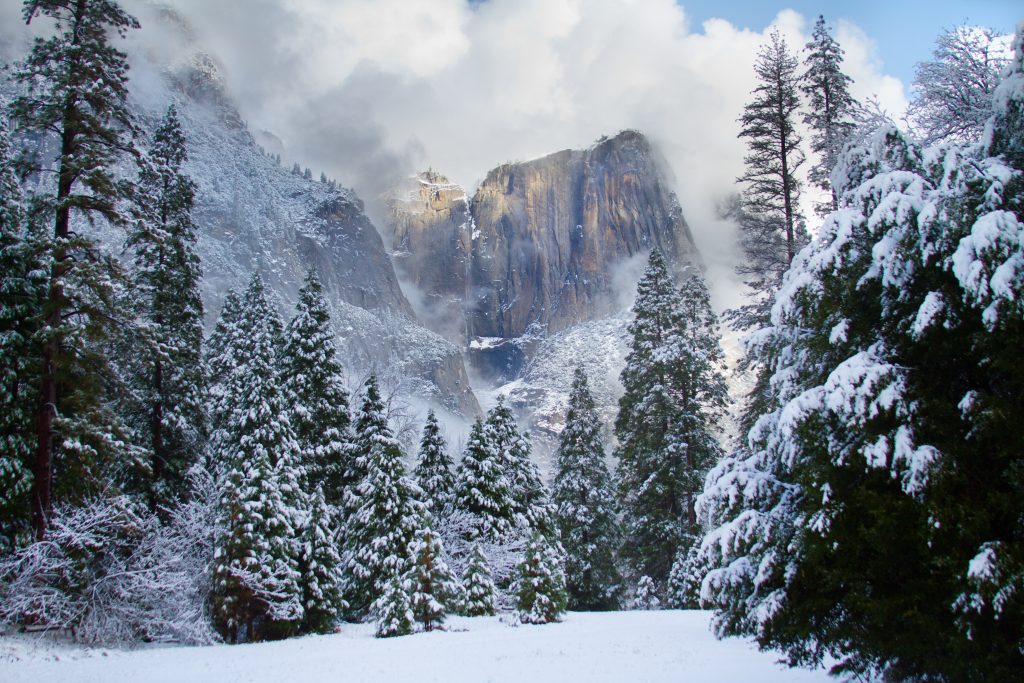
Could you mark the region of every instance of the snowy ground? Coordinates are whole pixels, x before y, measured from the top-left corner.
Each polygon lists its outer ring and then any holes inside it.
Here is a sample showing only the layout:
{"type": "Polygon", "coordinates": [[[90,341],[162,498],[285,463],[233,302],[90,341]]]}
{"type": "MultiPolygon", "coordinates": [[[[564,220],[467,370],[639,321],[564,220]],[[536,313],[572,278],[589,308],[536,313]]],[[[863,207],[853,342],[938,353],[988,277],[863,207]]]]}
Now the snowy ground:
{"type": "Polygon", "coordinates": [[[372,625],[350,625],[337,635],[307,637],[274,643],[193,648],[166,647],[132,651],[75,648],[25,636],[0,637],[0,681],[43,683],[180,682],[201,683],[297,681],[303,683],[417,682],[476,683],[505,681],[534,683],[578,681],[589,683],[599,681],[757,683],[830,681],[824,671],[789,670],[775,663],[775,655],[758,652],[752,644],[736,639],[717,641],[708,632],[708,612],[658,611],[654,612],[570,613],[562,624],[511,627],[497,618],[451,618],[449,631],[380,640],[372,638],[372,625]]]}

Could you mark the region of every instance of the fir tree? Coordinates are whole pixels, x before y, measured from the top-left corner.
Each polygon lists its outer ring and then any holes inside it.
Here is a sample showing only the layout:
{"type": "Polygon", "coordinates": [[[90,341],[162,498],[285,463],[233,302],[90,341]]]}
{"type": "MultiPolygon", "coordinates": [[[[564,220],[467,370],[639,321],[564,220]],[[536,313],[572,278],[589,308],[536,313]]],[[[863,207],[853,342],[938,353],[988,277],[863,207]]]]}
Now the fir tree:
{"type": "Polygon", "coordinates": [[[508,535],[513,529],[514,504],[502,462],[490,447],[485,435],[483,422],[478,418],[472,426],[458,471],[456,501],[456,508],[470,514],[475,520],[474,534],[478,538],[498,539],[508,535]]]}
{"type": "Polygon", "coordinates": [[[699,508],[711,531],[701,546],[702,598],[717,610],[714,624],[719,634],[753,634],[765,648],[785,649],[790,662],[813,665],[831,657],[836,674],[893,680],[1002,680],[1014,678],[1024,664],[1019,644],[1024,641],[1024,562],[1018,520],[1022,519],[1021,439],[1024,327],[1024,253],[1021,248],[1024,111],[1024,31],[1017,33],[1015,61],[993,98],[994,111],[981,142],[924,150],[895,128],[882,129],[860,146],[847,148],[834,175],[841,209],[826,220],[815,242],[796,262],[773,306],[772,323],[758,348],[771,374],[771,396],[739,450],[712,471],[699,508]]]}
{"type": "Polygon", "coordinates": [[[551,511],[546,503],[547,493],[538,469],[530,457],[531,448],[528,434],[520,433],[514,415],[503,397],[499,396],[496,405],[488,412],[483,431],[485,446],[499,462],[506,480],[513,513],[512,523],[521,528],[541,531],[546,534],[552,533],[551,511]]]}
{"type": "Polygon", "coordinates": [[[40,256],[41,241],[29,220],[14,167],[5,119],[0,118],[0,553],[9,550],[25,537],[31,522],[30,492],[32,485],[32,457],[35,444],[34,426],[38,367],[41,362],[34,340],[40,326],[46,280],[40,256]]]}
{"type": "MultiPolygon", "coordinates": [[[[110,34],[123,35],[140,24],[111,0],[25,0],[22,13],[27,23],[40,16],[54,20],[57,33],[47,39],[37,38],[16,77],[26,92],[12,102],[12,118],[25,133],[56,134],[60,144],[53,163],[33,170],[52,170],[57,180],[47,205],[53,222],[53,236],[48,245],[50,273],[43,318],[47,334],[40,341],[41,366],[38,387],[37,434],[33,466],[33,525],[36,538],[43,539],[52,505],[56,443],[69,461],[61,466],[70,478],[77,469],[71,461],[90,458],[95,444],[115,445],[113,457],[132,457],[119,445],[124,434],[116,434],[98,400],[102,395],[93,371],[81,372],[83,358],[102,363],[104,355],[81,348],[85,339],[99,339],[110,333],[110,321],[119,320],[111,282],[120,276],[115,260],[103,257],[86,233],[72,231],[72,218],[84,223],[100,218],[120,226],[126,221],[118,203],[127,196],[124,185],[115,181],[109,169],[129,150],[133,126],[127,105],[127,56],[110,45],[110,34]],[[75,434],[80,428],[89,434],[75,434]]],[[[81,492],[83,479],[73,482],[81,492]]]]}
{"type": "Polygon", "coordinates": [[[741,231],[741,244],[745,257],[737,270],[740,275],[751,278],[747,283],[757,299],[756,303],[739,310],[737,318],[743,328],[763,324],[767,316],[768,301],[796,253],[807,240],[799,211],[800,183],[796,174],[804,159],[799,147],[801,139],[796,129],[796,117],[800,105],[798,93],[798,61],[777,31],[772,31],[769,43],[761,48],[754,69],[759,82],[739,121],[742,127],[738,136],[747,140],[748,153],[744,159],[747,171],[736,180],[744,184],[740,203],[733,212],[741,231]]]}
{"type": "Polygon", "coordinates": [[[134,250],[136,266],[134,276],[136,289],[143,302],[143,310],[153,348],[142,354],[142,378],[139,390],[144,411],[142,432],[146,434],[153,456],[147,490],[151,509],[166,508],[186,492],[185,472],[196,461],[206,437],[205,391],[206,377],[202,361],[203,307],[199,286],[202,275],[196,250],[197,228],[192,218],[196,186],[182,171],[187,158],[184,135],[173,105],[152,137],[152,147],[142,165],[135,194],[136,217],[127,245],[134,250]]]}
{"type": "Polygon", "coordinates": [[[342,561],[338,550],[339,540],[336,521],[332,518],[336,513],[326,504],[322,489],[318,488],[312,497],[309,514],[303,534],[303,545],[299,563],[300,584],[302,591],[303,617],[302,628],[303,632],[327,633],[332,630],[340,615],[347,606],[342,597],[343,584],[342,561]]]}
{"type": "Polygon", "coordinates": [[[414,630],[415,622],[407,590],[398,576],[394,576],[385,582],[379,597],[374,602],[371,610],[376,626],[375,636],[379,638],[402,636],[411,634],[414,630]]]}
{"type": "Polygon", "coordinates": [[[566,609],[567,595],[561,557],[557,545],[551,543],[539,534],[534,534],[527,547],[524,558],[517,567],[516,578],[513,588],[517,598],[516,606],[519,619],[522,623],[539,624],[559,621],[566,609]]]}
{"type": "Polygon", "coordinates": [[[350,436],[350,446],[343,474],[343,483],[344,497],[343,506],[346,516],[350,515],[358,508],[359,502],[358,485],[364,481],[367,475],[370,449],[379,435],[385,435],[386,439],[394,438],[387,423],[386,409],[379,390],[377,376],[371,375],[365,384],[363,400],[355,417],[355,423],[350,436]]]}
{"type": "Polygon", "coordinates": [[[461,587],[445,562],[443,549],[440,538],[428,526],[418,530],[409,548],[409,555],[414,563],[406,578],[411,590],[410,605],[415,619],[427,632],[442,626],[449,610],[460,602],[461,587]]]}
{"type": "Polygon", "coordinates": [[[496,591],[490,568],[479,544],[474,544],[467,566],[462,577],[463,597],[461,612],[466,616],[491,616],[495,614],[496,608],[496,591]]]}
{"type": "Polygon", "coordinates": [[[630,325],[630,350],[621,377],[624,389],[615,426],[619,445],[618,489],[623,511],[624,540],[623,553],[637,575],[648,575],[663,587],[679,546],[691,544],[698,529],[694,501],[702,487],[704,475],[720,454],[712,430],[725,405],[726,389],[719,367],[721,356],[717,341],[716,322],[703,281],[698,275],[688,278],[680,292],[674,288],[672,278],[660,253],[653,250],[648,267],[638,285],[634,320],[630,325]]]}
{"type": "Polygon", "coordinates": [[[823,215],[838,208],[838,199],[831,187],[829,178],[844,144],[853,132],[855,125],[853,119],[856,103],[847,90],[852,81],[841,69],[844,52],[830,33],[823,16],[818,15],[811,41],[804,47],[809,53],[804,62],[805,68],[800,89],[807,99],[807,110],[803,117],[803,122],[813,130],[811,149],[817,156],[817,161],[808,173],[808,179],[814,185],[831,194],[831,201],[818,207],[818,212],[823,215]]]}
{"type": "Polygon", "coordinates": [[[239,315],[234,368],[225,383],[223,408],[229,411],[217,445],[216,462],[225,475],[225,485],[219,502],[221,526],[225,530],[217,543],[213,597],[215,621],[228,641],[253,640],[285,636],[295,631],[302,617],[298,535],[303,504],[296,462],[298,451],[278,378],[276,363],[280,326],[266,297],[261,277],[254,275],[246,292],[239,315]]]}
{"type": "Polygon", "coordinates": [[[656,587],[653,580],[650,576],[644,575],[639,579],[634,598],[631,604],[631,608],[635,610],[656,610],[660,608],[661,603],[657,595],[656,587]]]}
{"type": "Polygon", "coordinates": [[[618,605],[617,595],[621,582],[615,555],[620,543],[614,504],[615,494],[605,462],[605,449],[601,434],[601,424],[582,367],[576,366],[566,419],[556,456],[556,471],[552,494],[556,524],[566,556],[565,572],[570,607],[578,610],[613,609],[618,605]]]}
{"type": "Polygon", "coordinates": [[[363,616],[375,599],[383,592],[390,577],[403,575],[409,568],[408,548],[425,512],[421,499],[422,492],[405,474],[400,445],[387,425],[384,408],[376,391],[376,380],[370,377],[359,420],[374,427],[358,434],[369,439],[365,478],[355,487],[351,501],[353,508],[347,524],[344,556],[346,573],[346,598],[354,616],[363,616]]]}
{"type": "Polygon", "coordinates": [[[441,434],[439,425],[432,409],[428,413],[420,446],[418,462],[414,474],[417,482],[424,493],[424,502],[435,517],[443,517],[452,509],[456,487],[456,483],[452,460],[447,449],[447,444],[441,434]]]}
{"type": "Polygon", "coordinates": [[[338,360],[330,318],[321,283],[314,272],[310,271],[300,292],[296,315],[287,326],[283,362],[283,379],[290,397],[293,425],[302,455],[305,480],[303,484],[309,491],[322,486],[328,503],[339,508],[343,503],[346,467],[351,453],[349,403],[342,366],[338,360]]]}

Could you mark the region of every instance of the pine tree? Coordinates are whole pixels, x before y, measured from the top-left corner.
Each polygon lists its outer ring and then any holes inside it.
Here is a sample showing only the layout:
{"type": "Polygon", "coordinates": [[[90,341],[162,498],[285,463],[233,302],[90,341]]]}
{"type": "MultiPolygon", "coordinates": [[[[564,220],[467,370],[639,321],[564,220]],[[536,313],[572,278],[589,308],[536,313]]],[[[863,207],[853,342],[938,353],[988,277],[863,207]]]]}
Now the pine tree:
{"type": "MultiPolygon", "coordinates": [[[[102,362],[103,354],[82,349],[83,340],[100,338],[109,333],[110,321],[118,319],[117,310],[109,310],[113,291],[111,281],[120,275],[115,260],[103,257],[87,234],[72,230],[72,218],[86,223],[99,217],[119,226],[126,221],[118,203],[127,196],[124,185],[115,181],[109,169],[129,150],[128,136],[134,131],[127,105],[127,56],[110,45],[110,34],[123,35],[140,24],[111,0],[25,0],[22,13],[27,23],[40,16],[54,20],[57,33],[49,38],[37,38],[16,77],[26,92],[12,101],[12,118],[25,133],[54,134],[61,140],[55,160],[43,170],[53,170],[57,183],[47,206],[53,221],[53,237],[49,244],[50,277],[43,316],[47,333],[41,341],[37,418],[37,437],[33,466],[33,529],[38,540],[44,538],[53,498],[56,443],[68,461],[62,468],[70,478],[78,468],[71,461],[89,457],[94,444],[115,444],[115,457],[130,457],[119,444],[124,442],[98,421],[111,422],[97,401],[101,395],[92,371],[81,372],[83,358],[102,362]],[[88,430],[89,434],[75,434],[76,429],[88,430]]],[[[82,491],[82,479],[73,484],[82,491]]]]}
{"type": "Polygon", "coordinates": [[[349,438],[350,446],[344,470],[343,483],[344,497],[343,506],[346,516],[352,515],[359,505],[358,485],[364,481],[367,475],[370,450],[379,435],[386,435],[387,440],[393,437],[387,422],[385,406],[379,391],[377,376],[371,375],[365,384],[363,400],[359,410],[355,416],[355,423],[349,438]]]}
{"type": "Polygon", "coordinates": [[[464,598],[461,608],[463,614],[470,617],[494,615],[496,610],[496,591],[490,568],[479,544],[474,544],[468,563],[462,578],[462,582],[464,598]]]}
{"type": "Polygon", "coordinates": [[[615,494],[605,462],[605,449],[601,434],[601,424],[582,367],[576,366],[566,419],[556,456],[556,469],[552,498],[555,509],[555,520],[566,555],[566,579],[570,607],[577,610],[613,609],[617,607],[621,580],[615,557],[620,541],[614,504],[615,494]]]}
{"type": "Polygon", "coordinates": [[[720,370],[721,355],[717,341],[716,322],[702,277],[689,276],[680,292],[674,288],[672,278],[661,254],[653,250],[648,267],[638,285],[634,319],[629,328],[632,340],[621,378],[624,390],[615,427],[619,445],[618,489],[622,507],[625,540],[622,552],[637,575],[647,575],[663,587],[679,547],[691,544],[698,529],[694,504],[705,474],[720,455],[712,430],[725,405],[726,389],[720,370]]]}
{"type": "Polygon", "coordinates": [[[409,555],[414,563],[405,579],[411,589],[410,604],[415,620],[422,625],[424,631],[429,631],[442,626],[448,612],[460,602],[461,587],[444,560],[444,553],[440,538],[426,525],[418,530],[409,548],[409,555]]]}
{"type": "Polygon", "coordinates": [[[547,492],[537,467],[530,457],[531,449],[528,433],[520,433],[511,409],[500,395],[496,405],[488,412],[483,431],[484,441],[488,450],[496,457],[504,473],[511,501],[513,515],[512,524],[530,531],[539,530],[546,534],[553,533],[550,507],[546,504],[547,492]]]}
{"type": "Polygon", "coordinates": [[[382,638],[408,635],[413,632],[415,625],[414,615],[410,605],[410,599],[406,588],[398,576],[394,576],[385,582],[379,597],[374,602],[371,610],[376,626],[375,637],[382,638]]]}
{"type": "Polygon", "coordinates": [[[375,599],[383,592],[390,577],[404,575],[410,566],[408,547],[425,514],[421,491],[405,474],[400,445],[387,425],[384,408],[376,391],[376,379],[370,377],[359,420],[367,425],[366,431],[357,432],[360,438],[369,438],[365,476],[355,488],[351,497],[352,513],[348,521],[345,544],[346,597],[353,615],[358,617],[364,615],[375,599]]]}
{"type": "Polygon", "coordinates": [[[656,587],[653,580],[650,576],[644,575],[639,579],[634,598],[631,604],[631,608],[635,610],[656,610],[660,608],[661,603],[657,595],[656,587]]]}
{"type": "Polygon", "coordinates": [[[841,210],[827,218],[815,242],[795,263],[773,307],[772,323],[758,349],[771,373],[771,397],[739,450],[709,474],[699,508],[711,531],[701,545],[702,599],[717,610],[714,623],[718,634],[753,634],[764,647],[785,650],[791,663],[814,665],[830,657],[839,675],[894,680],[1013,680],[1024,664],[1019,644],[1024,641],[1024,556],[1019,530],[1024,494],[1021,472],[1024,371],[1018,359],[1024,342],[1024,252],[1020,242],[1024,188],[1024,33],[1017,34],[1015,62],[993,96],[994,114],[981,141],[924,150],[896,128],[886,128],[844,154],[834,175],[841,210]]]}
{"type": "Polygon", "coordinates": [[[346,469],[352,448],[350,437],[349,398],[345,386],[344,371],[338,359],[331,322],[321,283],[314,272],[310,271],[300,292],[296,315],[287,326],[283,362],[283,380],[290,397],[293,425],[302,455],[303,467],[306,479],[303,484],[308,491],[322,486],[328,503],[339,508],[343,504],[346,469]]]}
{"type": "Polygon", "coordinates": [[[216,445],[215,461],[226,477],[219,505],[223,535],[217,542],[213,597],[215,622],[228,641],[253,640],[285,636],[295,631],[302,618],[301,592],[298,565],[300,550],[297,538],[305,503],[299,487],[298,451],[278,377],[276,363],[281,325],[267,299],[260,275],[253,275],[239,311],[237,345],[233,350],[235,367],[226,381],[222,407],[230,412],[223,419],[224,427],[216,445]]]}
{"type": "Polygon", "coordinates": [[[558,546],[551,543],[539,534],[534,534],[529,543],[524,557],[518,566],[516,578],[513,588],[517,598],[517,609],[518,617],[522,623],[541,624],[559,621],[566,609],[567,595],[561,557],[558,546]]]}
{"type": "Polygon", "coordinates": [[[143,313],[153,347],[140,353],[143,379],[139,388],[144,414],[142,418],[152,457],[148,494],[150,509],[166,508],[186,493],[186,473],[204,446],[207,429],[205,409],[205,369],[202,361],[203,307],[199,286],[202,275],[196,247],[197,228],[191,216],[195,198],[195,185],[182,171],[187,158],[184,135],[173,105],[155,132],[148,156],[142,163],[135,195],[136,217],[127,244],[134,250],[136,267],[134,277],[137,293],[143,300],[143,313]]]}
{"type": "Polygon", "coordinates": [[[492,451],[485,436],[483,422],[478,418],[473,425],[465,447],[457,478],[456,509],[469,513],[475,520],[475,538],[498,539],[506,536],[513,530],[514,504],[502,462],[496,453],[492,451]]]}
{"type": "Polygon", "coordinates": [[[29,219],[15,171],[5,119],[0,118],[0,554],[19,544],[31,527],[31,506],[29,496],[32,485],[32,459],[35,442],[34,424],[38,379],[35,374],[41,362],[34,340],[41,323],[41,310],[45,295],[46,278],[40,275],[45,272],[40,258],[41,240],[29,219]]]}
{"type": "Polygon", "coordinates": [[[795,173],[805,160],[800,150],[801,139],[796,129],[796,118],[799,108],[797,60],[777,31],[772,31],[769,43],[761,48],[754,68],[759,83],[739,120],[742,127],[738,136],[747,140],[748,153],[744,159],[747,171],[736,180],[744,185],[740,203],[733,214],[741,230],[741,244],[745,257],[736,272],[750,279],[747,283],[757,299],[756,304],[739,309],[737,318],[742,327],[760,326],[766,321],[768,301],[779,285],[782,275],[807,238],[799,212],[800,183],[795,173]]]}
{"type": "Polygon", "coordinates": [[[309,514],[303,534],[303,545],[298,568],[302,593],[303,615],[302,632],[329,633],[347,606],[342,596],[343,586],[342,561],[338,548],[340,540],[337,531],[337,523],[333,518],[336,514],[326,503],[322,489],[318,488],[312,497],[309,514]]]}
{"type": "Polygon", "coordinates": [[[844,52],[829,31],[823,16],[819,15],[815,25],[811,41],[804,47],[809,53],[804,62],[805,68],[800,89],[807,99],[807,110],[803,117],[803,122],[813,130],[811,149],[817,156],[817,161],[808,173],[808,179],[814,185],[831,194],[831,202],[818,206],[818,212],[823,215],[838,209],[838,199],[831,187],[829,178],[844,144],[853,132],[855,125],[853,119],[856,103],[847,90],[852,81],[841,69],[844,52]]]}
{"type": "Polygon", "coordinates": [[[456,483],[452,460],[447,449],[447,444],[440,432],[440,428],[433,410],[428,412],[421,441],[418,461],[414,473],[417,482],[424,493],[424,502],[435,517],[442,517],[450,512],[454,503],[456,483]]]}

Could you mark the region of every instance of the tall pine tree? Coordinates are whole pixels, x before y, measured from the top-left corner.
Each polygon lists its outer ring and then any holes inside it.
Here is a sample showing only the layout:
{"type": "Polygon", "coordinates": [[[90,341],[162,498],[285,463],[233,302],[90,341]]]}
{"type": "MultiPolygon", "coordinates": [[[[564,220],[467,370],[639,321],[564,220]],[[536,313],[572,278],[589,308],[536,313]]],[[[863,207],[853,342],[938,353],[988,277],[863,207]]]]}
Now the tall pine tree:
{"type": "Polygon", "coordinates": [[[252,277],[239,311],[237,343],[233,350],[235,366],[226,382],[222,407],[229,413],[221,419],[224,426],[216,444],[216,463],[224,475],[225,484],[219,501],[222,535],[217,540],[213,592],[214,618],[223,635],[232,642],[280,637],[294,633],[302,618],[302,596],[298,566],[300,551],[298,539],[305,506],[299,486],[298,447],[288,419],[284,393],[279,383],[277,365],[280,324],[268,300],[259,274],[252,277]]]}
{"type": "Polygon", "coordinates": [[[337,512],[326,503],[322,489],[318,488],[312,496],[308,517],[305,522],[298,568],[302,593],[303,615],[302,628],[303,632],[327,633],[331,631],[347,606],[343,598],[343,586],[342,561],[339,550],[341,541],[337,529],[337,512]]]}
{"type": "Polygon", "coordinates": [[[495,405],[488,413],[484,425],[483,434],[486,447],[500,463],[511,501],[513,516],[511,522],[516,526],[530,532],[536,530],[548,534],[553,533],[551,511],[547,503],[547,491],[537,467],[530,457],[531,448],[528,434],[519,431],[513,412],[503,397],[499,396],[495,405]]]}
{"type": "Polygon", "coordinates": [[[565,572],[570,608],[580,610],[616,609],[622,580],[616,564],[616,555],[620,541],[616,515],[614,490],[605,461],[605,449],[601,433],[601,424],[582,366],[575,369],[566,421],[556,454],[556,470],[552,494],[556,524],[566,556],[565,572]]]}
{"type": "Polygon", "coordinates": [[[293,425],[302,455],[302,463],[306,479],[303,483],[308,491],[322,486],[328,504],[341,507],[344,495],[345,471],[351,451],[349,405],[343,369],[337,357],[335,338],[322,285],[312,269],[307,275],[304,287],[300,291],[296,315],[286,328],[282,375],[289,397],[293,425]]]}
{"type": "MultiPolygon", "coordinates": [[[[47,201],[53,224],[53,236],[49,243],[50,278],[43,316],[47,333],[42,339],[32,493],[33,525],[36,538],[44,538],[52,504],[57,445],[69,461],[63,468],[70,476],[77,469],[71,461],[88,458],[96,444],[114,444],[114,458],[124,454],[121,438],[96,423],[108,421],[97,401],[102,392],[90,386],[76,366],[85,357],[102,362],[103,354],[84,351],[81,340],[102,337],[120,312],[110,306],[113,292],[111,280],[119,272],[113,259],[102,256],[86,233],[72,230],[72,221],[104,219],[120,226],[126,219],[119,205],[126,196],[125,186],[115,180],[110,171],[116,161],[130,151],[129,137],[134,129],[127,105],[127,56],[109,44],[111,34],[122,36],[140,24],[112,0],[24,0],[23,15],[27,23],[41,16],[55,21],[56,33],[48,38],[37,38],[16,77],[26,92],[12,102],[13,118],[24,132],[58,136],[60,145],[53,160],[36,160],[35,170],[54,172],[56,180],[47,201]],[[83,435],[72,433],[79,428],[90,433],[83,435]]],[[[83,479],[74,484],[81,491],[83,479]]]]}
{"type": "Polygon", "coordinates": [[[186,473],[203,448],[207,431],[205,407],[206,374],[202,360],[203,306],[199,288],[202,275],[196,247],[197,227],[192,218],[196,187],[182,169],[187,157],[185,138],[173,105],[155,132],[149,153],[142,162],[135,194],[136,217],[127,244],[135,251],[135,294],[142,299],[144,316],[153,347],[140,355],[143,375],[138,392],[143,404],[145,426],[139,431],[147,435],[152,456],[148,494],[151,509],[166,508],[186,493],[186,473]]]}
{"type": "Polygon", "coordinates": [[[811,183],[830,194],[830,201],[817,207],[822,216],[838,208],[838,197],[831,187],[829,178],[844,144],[855,129],[854,116],[856,105],[847,88],[852,81],[842,70],[843,50],[831,35],[823,16],[819,15],[814,28],[811,41],[806,44],[807,56],[804,61],[805,69],[800,87],[807,100],[807,109],[802,121],[812,129],[811,151],[818,156],[807,177],[811,183]]]}
{"type": "Polygon", "coordinates": [[[410,602],[415,620],[422,625],[424,631],[429,631],[442,626],[449,611],[460,603],[461,589],[459,583],[448,567],[444,559],[444,550],[440,539],[428,525],[417,531],[409,548],[409,554],[413,563],[406,580],[411,591],[410,602]]]}
{"type": "Polygon", "coordinates": [[[428,413],[421,440],[418,461],[414,473],[417,482],[424,493],[424,502],[435,517],[442,517],[452,510],[456,484],[452,461],[434,411],[428,413]]]}
{"type": "Polygon", "coordinates": [[[489,445],[485,436],[483,421],[478,418],[472,426],[458,471],[455,508],[470,514],[474,520],[473,535],[478,538],[499,539],[511,533],[514,528],[515,505],[506,476],[503,463],[489,445]]]}
{"type": "Polygon", "coordinates": [[[421,528],[425,509],[421,500],[422,492],[406,475],[402,460],[401,446],[388,427],[383,405],[377,392],[375,376],[368,381],[359,421],[367,427],[357,432],[359,438],[366,438],[369,443],[361,444],[367,451],[364,477],[355,487],[350,497],[351,513],[348,520],[345,543],[346,597],[352,614],[357,617],[364,616],[371,605],[384,591],[392,577],[404,575],[411,565],[407,550],[416,530],[421,528]]]}
{"type": "Polygon", "coordinates": [[[637,290],[629,353],[621,377],[624,389],[616,422],[619,463],[617,476],[625,533],[623,553],[637,575],[648,575],[663,587],[679,546],[691,544],[698,529],[694,501],[702,486],[704,475],[718,457],[718,447],[712,432],[716,418],[723,408],[726,394],[724,382],[717,364],[721,358],[707,292],[699,275],[689,278],[681,291],[677,291],[662,255],[655,249],[637,290]]]}

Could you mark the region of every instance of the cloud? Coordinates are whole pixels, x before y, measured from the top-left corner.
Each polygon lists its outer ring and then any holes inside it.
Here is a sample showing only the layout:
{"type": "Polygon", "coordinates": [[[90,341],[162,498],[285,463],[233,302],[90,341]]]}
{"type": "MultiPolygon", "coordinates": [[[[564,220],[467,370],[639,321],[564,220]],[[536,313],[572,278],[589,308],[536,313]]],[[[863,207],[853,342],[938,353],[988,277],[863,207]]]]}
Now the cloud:
{"type": "MultiPolygon", "coordinates": [[[[296,161],[355,187],[372,208],[375,196],[392,178],[430,165],[471,190],[490,168],[507,160],[525,160],[565,148],[590,146],[599,136],[634,127],[651,136],[673,168],[683,210],[708,265],[719,304],[736,304],[736,287],[719,285],[731,276],[735,238],[733,227],[716,218],[716,205],[735,188],[745,150],[735,122],[755,85],[752,64],[771,27],[778,27],[793,50],[803,50],[812,23],[795,11],[783,10],[764,31],[744,30],[717,18],[692,27],[684,7],[671,0],[491,0],[477,4],[459,0],[249,0],[244,3],[168,0],[194,24],[199,39],[225,66],[230,87],[252,129],[272,131],[284,141],[287,162],[296,161]]],[[[876,95],[889,110],[899,115],[906,106],[903,83],[883,73],[874,43],[856,25],[843,21],[835,28],[857,96],[876,95]]],[[[146,0],[133,0],[128,7],[141,8],[146,0]]]]}

